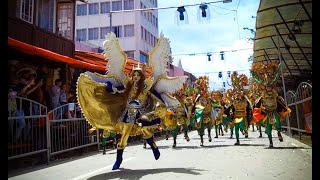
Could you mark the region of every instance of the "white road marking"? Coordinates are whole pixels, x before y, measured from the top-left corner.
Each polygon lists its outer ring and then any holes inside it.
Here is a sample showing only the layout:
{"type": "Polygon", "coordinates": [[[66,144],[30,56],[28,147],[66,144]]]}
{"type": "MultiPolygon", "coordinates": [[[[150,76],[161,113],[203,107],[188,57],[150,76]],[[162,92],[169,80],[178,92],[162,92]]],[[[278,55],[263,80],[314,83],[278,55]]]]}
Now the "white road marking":
{"type": "Polygon", "coordinates": [[[294,146],[299,147],[299,146],[293,143],[290,143],[294,146]]]}
{"type": "MultiPolygon", "coordinates": [[[[105,167],[95,170],[85,174],[79,176],[71,179],[72,180],[78,180],[83,179],[89,176],[96,174],[101,171],[103,171],[109,169],[114,165],[112,164],[113,165],[109,165],[105,167]]],[[[126,159],[122,161],[122,163],[130,160],[134,158],[135,157],[131,157],[131,158],[126,159]]]]}

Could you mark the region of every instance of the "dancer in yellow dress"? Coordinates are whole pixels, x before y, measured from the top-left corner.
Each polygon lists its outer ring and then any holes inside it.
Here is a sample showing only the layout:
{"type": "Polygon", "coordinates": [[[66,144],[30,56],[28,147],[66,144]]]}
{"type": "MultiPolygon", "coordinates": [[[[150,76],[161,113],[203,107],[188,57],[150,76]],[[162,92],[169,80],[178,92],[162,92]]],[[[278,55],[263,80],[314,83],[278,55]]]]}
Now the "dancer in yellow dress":
{"type": "Polygon", "coordinates": [[[127,145],[128,136],[134,136],[142,134],[147,143],[150,145],[156,160],[160,158],[160,152],[153,139],[153,133],[160,123],[167,109],[166,105],[171,105],[169,94],[181,89],[187,77],[186,76],[170,77],[167,76],[167,65],[170,51],[169,40],[161,35],[154,49],[148,54],[151,67],[151,75],[146,77],[145,72],[145,68],[141,68],[140,63],[134,66],[130,74],[126,74],[125,67],[127,58],[125,53],[121,49],[114,33],[109,33],[104,44],[105,49],[104,54],[108,59],[108,73],[104,75],[88,72],[83,73],[79,76],[77,86],[77,95],[79,104],[84,115],[87,121],[95,128],[113,131],[122,135],[117,145],[117,156],[116,161],[113,166],[113,170],[118,169],[122,162],[122,157],[124,149],[127,145]]]}

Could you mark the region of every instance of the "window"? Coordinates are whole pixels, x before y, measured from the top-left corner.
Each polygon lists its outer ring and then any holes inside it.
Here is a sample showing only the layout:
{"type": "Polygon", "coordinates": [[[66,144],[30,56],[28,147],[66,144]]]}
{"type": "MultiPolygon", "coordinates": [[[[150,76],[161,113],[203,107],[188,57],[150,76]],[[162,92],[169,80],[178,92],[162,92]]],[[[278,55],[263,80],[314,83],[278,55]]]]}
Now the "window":
{"type": "Polygon", "coordinates": [[[112,4],[112,11],[121,11],[122,9],[122,2],[120,1],[113,1],[112,4]]]}
{"type": "Polygon", "coordinates": [[[141,39],[144,39],[144,29],[141,25],[141,39]]]}
{"type": "Polygon", "coordinates": [[[125,51],[125,52],[127,55],[127,57],[134,59],[134,51],[125,51]]]}
{"type": "Polygon", "coordinates": [[[144,40],[147,41],[147,31],[148,30],[144,29],[144,40]]]}
{"type": "Polygon", "coordinates": [[[114,26],[116,27],[112,27],[112,32],[114,32],[117,38],[118,37],[122,37],[122,27],[120,26],[114,26]]]}
{"type": "Polygon", "coordinates": [[[76,40],[79,41],[86,41],[87,39],[87,29],[79,29],[77,30],[76,31],[76,40]]]}
{"type": "Polygon", "coordinates": [[[77,16],[82,16],[87,15],[87,4],[79,4],[81,5],[77,5],[77,16]]]}
{"type": "Polygon", "coordinates": [[[58,24],[57,22],[58,29],[58,33],[67,38],[68,39],[73,40],[73,4],[71,3],[58,3],[58,14],[57,18],[58,24]]]}
{"type": "Polygon", "coordinates": [[[99,28],[89,28],[88,31],[89,35],[88,33],[88,40],[93,40],[98,39],[99,35],[99,28]]]}
{"type": "Polygon", "coordinates": [[[124,25],[124,37],[129,37],[134,36],[134,25],[124,25]]]}
{"type": "Polygon", "coordinates": [[[158,27],[158,19],[157,17],[155,23],[156,21],[156,27],[158,27]]]}
{"type": "Polygon", "coordinates": [[[50,32],[54,32],[54,5],[55,7],[54,1],[48,0],[40,0],[39,2],[38,0],[37,18],[37,25],[41,28],[46,30],[50,32]]]}
{"type": "Polygon", "coordinates": [[[151,46],[154,46],[153,42],[154,44],[154,39],[152,34],[150,34],[151,38],[150,36],[151,44],[150,42],[151,46]]]}
{"type": "Polygon", "coordinates": [[[124,0],[124,10],[130,10],[134,9],[134,0],[124,0]]]}
{"type": "MultiPolygon", "coordinates": [[[[147,17],[147,13],[144,11],[143,13],[144,17],[147,17]]],[[[143,9],[146,9],[146,7],[147,6],[143,5],[143,9]]]]}
{"type": "Polygon", "coordinates": [[[156,22],[155,24],[156,20],[154,19],[156,19],[154,15],[153,14],[152,20],[153,18],[152,23],[155,27],[156,22]]]}
{"type": "Polygon", "coordinates": [[[140,62],[147,64],[148,64],[147,61],[147,56],[144,54],[140,52],[140,62]]]}
{"type": "MultiPolygon", "coordinates": [[[[143,5],[141,1],[140,4],[140,9],[143,9],[143,5]]],[[[141,15],[143,15],[143,11],[139,11],[141,12],[141,15]]]]}
{"type": "Polygon", "coordinates": [[[105,35],[108,35],[106,34],[110,32],[110,27],[100,27],[100,39],[105,39],[105,35]]]}
{"type": "Polygon", "coordinates": [[[20,1],[18,0],[17,3],[17,17],[18,17],[23,20],[32,24],[33,22],[33,14],[34,0],[20,0],[20,1]]]}
{"type": "Polygon", "coordinates": [[[99,12],[99,3],[91,3],[93,4],[89,4],[89,15],[98,14],[99,12]]]}
{"type": "Polygon", "coordinates": [[[100,13],[102,14],[111,12],[110,11],[110,2],[101,2],[100,5],[100,13]]]}

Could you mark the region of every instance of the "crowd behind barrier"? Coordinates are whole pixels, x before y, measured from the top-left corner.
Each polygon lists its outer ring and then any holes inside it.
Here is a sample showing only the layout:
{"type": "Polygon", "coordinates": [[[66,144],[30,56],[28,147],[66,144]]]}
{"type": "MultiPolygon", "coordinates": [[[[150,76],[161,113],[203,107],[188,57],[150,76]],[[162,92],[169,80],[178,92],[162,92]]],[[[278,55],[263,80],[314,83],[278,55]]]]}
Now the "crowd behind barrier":
{"type": "MultiPolygon", "coordinates": [[[[49,112],[47,107],[27,98],[15,96],[14,97],[10,96],[7,101],[11,101],[10,106],[15,106],[15,108],[8,108],[8,160],[13,160],[19,158],[42,153],[46,153],[47,157],[46,158],[48,164],[51,156],[62,153],[90,146],[97,146],[97,150],[100,150],[101,141],[100,140],[102,131],[97,130],[90,134],[89,132],[90,126],[83,116],[77,103],[68,103],[60,106],[50,111],[49,112]]],[[[139,136],[130,138],[129,142],[141,140],[139,136]]],[[[157,131],[154,136],[161,136],[163,132],[157,131]]],[[[108,142],[112,145],[112,140],[108,142]]]]}

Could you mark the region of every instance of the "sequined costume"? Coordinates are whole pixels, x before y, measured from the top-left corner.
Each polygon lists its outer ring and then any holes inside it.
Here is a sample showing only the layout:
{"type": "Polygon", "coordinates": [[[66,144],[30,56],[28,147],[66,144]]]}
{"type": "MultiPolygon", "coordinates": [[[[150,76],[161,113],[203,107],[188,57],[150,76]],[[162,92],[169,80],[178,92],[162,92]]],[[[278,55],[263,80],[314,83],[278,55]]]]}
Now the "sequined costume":
{"type": "Polygon", "coordinates": [[[269,147],[273,147],[272,134],[272,129],[274,125],[276,129],[279,141],[282,142],[283,138],[281,134],[281,122],[291,111],[285,103],[280,97],[275,89],[276,83],[279,76],[279,67],[282,64],[271,63],[267,64],[253,64],[251,68],[251,72],[254,80],[260,85],[259,88],[261,92],[261,97],[257,101],[257,102],[254,114],[255,118],[253,119],[257,121],[262,121],[262,123],[266,125],[266,132],[268,136],[269,140],[269,147]]]}
{"type": "Polygon", "coordinates": [[[247,139],[248,137],[248,127],[250,123],[250,115],[252,111],[252,105],[250,101],[247,96],[248,92],[243,87],[248,85],[248,80],[247,76],[243,74],[239,75],[235,72],[231,75],[232,85],[234,89],[234,93],[232,99],[232,105],[226,110],[226,114],[227,113],[231,111],[232,121],[233,122],[235,127],[236,141],[235,145],[240,145],[239,134],[239,130],[243,133],[247,139]]]}
{"type": "Polygon", "coordinates": [[[167,77],[167,66],[170,50],[169,41],[161,34],[159,40],[153,50],[148,53],[151,69],[151,75],[146,78],[145,71],[145,66],[135,65],[129,75],[125,71],[125,67],[127,59],[126,54],[121,49],[114,33],[107,33],[106,40],[103,44],[105,48],[104,53],[105,57],[108,58],[108,71],[106,75],[102,75],[97,73],[86,72],[81,74],[78,79],[77,88],[77,96],[80,107],[86,119],[93,127],[115,132],[122,135],[117,145],[117,157],[112,170],[119,169],[122,162],[122,157],[124,149],[127,145],[127,141],[130,136],[142,135],[146,142],[150,145],[156,160],[160,157],[160,152],[153,139],[153,132],[159,125],[166,109],[166,104],[171,104],[167,97],[168,93],[173,93],[181,88],[187,77],[183,76],[175,77],[167,77]]]}
{"type": "Polygon", "coordinates": [[[203,140],[204,130],[207,129],[208,133],[208,139],[210,143],[212,141],[211,134],[211,130],[214,124],[214,121],[211,115],[212,107],[210,96],[208,89],[208,77],[206,76],[200,76],[196,82],[198,90],[199,88],[199,93],[195,101],[197,105],[195,107],[195,117],[194,126],[196,130],[197,130],[201,140],[200,146],[203,146],[203,140]]]}
{"type": "Polygon", "coordinates": [[[213,138],[218,138],[218,134],[224,136],[222,125],[224,125],[223,124],[224,106],[222,100],[222,93],[219,91],[213,91],[211,94],[211,98],[212,112],[212,116],[214,119],[214,123],[216,136],[213,138]]]}

